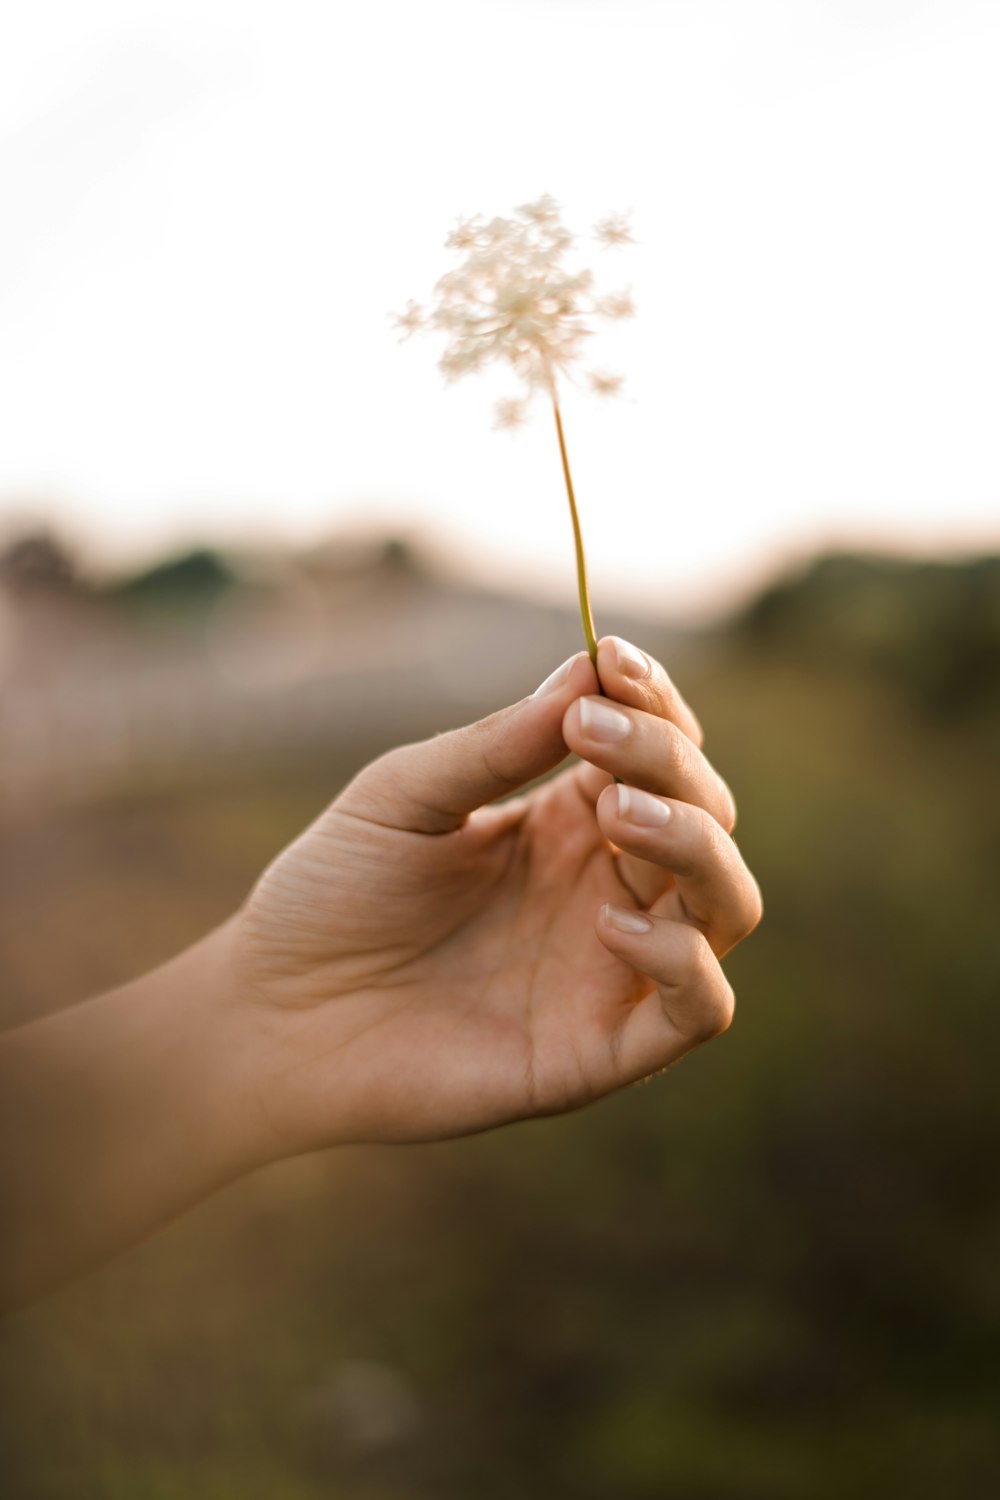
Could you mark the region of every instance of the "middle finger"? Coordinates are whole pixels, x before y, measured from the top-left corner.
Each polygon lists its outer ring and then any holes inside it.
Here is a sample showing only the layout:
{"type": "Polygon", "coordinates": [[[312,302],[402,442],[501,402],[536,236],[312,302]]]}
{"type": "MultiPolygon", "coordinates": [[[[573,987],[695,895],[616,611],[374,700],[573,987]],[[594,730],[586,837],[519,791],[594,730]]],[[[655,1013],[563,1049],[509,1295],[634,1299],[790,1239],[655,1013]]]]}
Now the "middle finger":
{"type": "Polygon", "coordinates": [[[678,727],[667,720],[601,697],[587,696],[573,701],[563,720],[563,733],[567,746],[581,758],[625,782],[652,793],[697,805],[710,814],[729,833],[735,825],[735,804],[731,791],[704,755],[678,727]]]}
{"type": "Polygon", "coordinates": [[[605,789],[597,804],[598,820],[607,837],[622,850],[669,875],[672,881],[665,897],[657,893],[649,904],[653,913],[687,921],[703,932],[719,957],[749,934],[761,919],[762,907],[759,888],[733,841],[709,814],[691,804],[663,799],[623,784],[605,789]]]}

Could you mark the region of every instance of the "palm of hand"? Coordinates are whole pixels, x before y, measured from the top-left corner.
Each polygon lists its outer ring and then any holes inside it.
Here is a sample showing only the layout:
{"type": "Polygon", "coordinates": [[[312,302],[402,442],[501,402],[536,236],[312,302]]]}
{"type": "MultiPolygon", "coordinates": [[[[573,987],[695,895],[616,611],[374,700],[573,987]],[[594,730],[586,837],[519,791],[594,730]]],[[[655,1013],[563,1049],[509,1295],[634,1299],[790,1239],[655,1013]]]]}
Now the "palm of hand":
{"type": "Polygon", "coordinates": [[[667,1066],[729,1025],[734,999],[718,959],[757,925],[760,893],[729,834],[736,817],[730,791],[701,752],[698,723],[659,665],[614,637],[598,645],[598,672],[581,652],[530,697],[474,724],[391,752],[362,770],[324,815],[272,865],[236,921],[230,964],[243,1019],[263,1045],[266,1063],[251,1070],[251,1086],[276,1155],[349,1140],[400,1141],[473,1133],[512,1119],[568,1109],[667,1066]],[[560,765],[571,750],[581,763],[514,801],[496,800],[560,765]]]}
{"type": "Polygon", "coordinates": [[[424,1139],[468,1133],[524,1116],[567,1109],[608,1092],[622,1082],[613,1041],[627,1013],[653,986],[599,943],[593,921],[601,903],[629,899],[576,767],[514,802],[479,810],[457,831],[432,835],[391,828],[333,807],[267,873],[244,914],[246,941],[254,955],[255,991],[272,1019],[279,1067],[295,1069],[296,1081],[280,1130],[308,1139],[424,1139]]]}

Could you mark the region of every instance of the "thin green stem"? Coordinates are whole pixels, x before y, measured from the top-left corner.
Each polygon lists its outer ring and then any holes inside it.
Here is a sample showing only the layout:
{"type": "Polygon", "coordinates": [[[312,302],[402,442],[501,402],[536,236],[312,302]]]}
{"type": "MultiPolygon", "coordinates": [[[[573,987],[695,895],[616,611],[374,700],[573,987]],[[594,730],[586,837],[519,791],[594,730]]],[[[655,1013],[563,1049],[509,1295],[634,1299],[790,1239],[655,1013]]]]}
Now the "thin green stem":
{"type": "Polygon", "coordinates": [[[580,612],[587,649],[595,668],[597,663],[597,639],[591,610],[581,529],[569,463],[560,409],[554,388],[551,394],[562,463],[572,522],[575,548],[580,612]]]}

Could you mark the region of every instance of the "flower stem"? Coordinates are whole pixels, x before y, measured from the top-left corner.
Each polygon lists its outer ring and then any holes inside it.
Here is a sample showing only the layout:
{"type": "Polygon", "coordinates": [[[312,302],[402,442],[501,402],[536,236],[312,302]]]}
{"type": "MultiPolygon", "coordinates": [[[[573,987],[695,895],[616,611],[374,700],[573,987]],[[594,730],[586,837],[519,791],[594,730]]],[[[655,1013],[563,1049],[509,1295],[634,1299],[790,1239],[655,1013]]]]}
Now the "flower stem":
{"type": "Polygon", "coordinates": [[[560,409],[554,389],[551,394],[562,463],[572,522],[575,548],[580,612],[587,649],[595,668],[597,663],[597,639],[591,610],[581,529],[570,469],[560,409]]]}

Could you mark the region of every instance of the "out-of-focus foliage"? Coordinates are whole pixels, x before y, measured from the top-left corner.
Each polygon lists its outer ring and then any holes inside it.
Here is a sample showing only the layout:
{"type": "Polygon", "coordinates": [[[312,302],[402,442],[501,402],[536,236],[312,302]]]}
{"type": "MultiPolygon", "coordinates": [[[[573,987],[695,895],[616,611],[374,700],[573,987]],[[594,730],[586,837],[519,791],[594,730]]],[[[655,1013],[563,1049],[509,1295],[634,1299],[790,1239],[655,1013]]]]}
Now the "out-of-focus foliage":
{"type": "Polygon", "coordinates": [[[106,597],[125,607],[152,614],[201,611],[211,607],[236,584],[236,574],[220,555],[209,549],[199,548],[152,567],[105,590],[106,597]]]}
{"type": "MultiPolygon", "coordinates": [[[[32,1500],[609,1500],[842,1500],[843,1495],[991,1500],[1000,1492],[1000,1211],[998,1207],[1000,990],[997,640],[1000,570],[992,560],[949,569],[834,558],[776,589],[677,668],[705,723],[708,750],[739,794],[739,840],[760,880],[768,909],[762,929],[727,963],[739,1001],[733,1031],[664,1076],[575,1116],[427,1149],[345,1151],[277,1168],[237,1187],[88,1281],[9,1321],[0,1335],[0,1442],[6,1494],[32,1500]]],[[[279,763],[154,789],[140,784],[5,829],[0,925],[11,1018],[80,997],[160,958],[229,912],[264,861],[354,769],[332,742],[287,776],[279,763]]]]}
{"type": "Polygon", "coordinates": [[[1000,556],[988,556],[965,562],[927,562],[921,565],[882,556],[835,555],[822,557],[799,575],[785,578],[764,592],[747,612],[741,625],[752,642],[780,644],[801,661],[839,672],[876,667],[932,717],[944,719],[1000,710],[1000,556]]]}
{"type": "Polygon", "coordinates": [[[76,563],[69,549],[45,530],[30,532],[11,541],[0,550],[0,585],[16,595],[35,592],[56,593],[72,592],[78,583],[76,563]]]}

